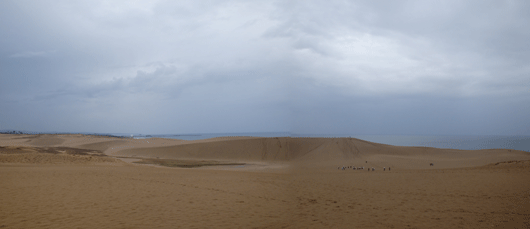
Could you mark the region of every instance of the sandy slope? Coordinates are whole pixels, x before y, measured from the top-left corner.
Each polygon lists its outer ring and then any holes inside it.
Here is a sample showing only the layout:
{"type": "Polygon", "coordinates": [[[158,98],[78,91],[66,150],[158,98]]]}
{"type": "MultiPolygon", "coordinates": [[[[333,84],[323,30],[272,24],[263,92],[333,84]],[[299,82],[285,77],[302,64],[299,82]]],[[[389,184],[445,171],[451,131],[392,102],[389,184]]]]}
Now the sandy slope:
{"type": "Polygon", "coordinates": [[[197,141],[187,141],[167,139],[123,139],[75,135],[44,135],[38,136],[0,135],[0,204],[0,228],[257,228],[530,228],[530,155],[526,152],[511,150],[487,150],[467,151],[418,147],[399,147],[372,143],[356,139],[262,138],[220,138],[197,141]],[[157,167],[110,161],[103,164],[90,161],[108,158],[102,154],[113,155],[159,158],[243,161],[254,165],[209,167],[189,169],[157,167]],[[336,169],[343,165],[375,167],[375,172],[336,169]],[[38,157],[26,161],[17,159],[28,155],[38,157]],[[393,167],[391,172],[380,170],[389,166],[393,167]]]}
{"type": "Polygon", "coordinates": [[[501,161],[518,160],[530,160],[530,154],[526,152],[506,149],[492,150],[478,150],[470,151],[447,149],[440,149],[424,147],[402,147],[373,143],[357,139],[349,138],[261,138],[231,139],[211,141],[195,141],[185,142],[163,146],[159,143],[150,145],[144,144],[140,146],[128,148],[119,151],[111,152],[111,155],[156,157],[163,158],[198,158],[252,162],[288,162],[292,165],[314,167],[333,167],[346,165],[375,167],[379,169],[390,167],[398,169],[413,169],[430,168],[429,164],[434,163],[436,168],[452,168],[480,166],[501,161]]]}

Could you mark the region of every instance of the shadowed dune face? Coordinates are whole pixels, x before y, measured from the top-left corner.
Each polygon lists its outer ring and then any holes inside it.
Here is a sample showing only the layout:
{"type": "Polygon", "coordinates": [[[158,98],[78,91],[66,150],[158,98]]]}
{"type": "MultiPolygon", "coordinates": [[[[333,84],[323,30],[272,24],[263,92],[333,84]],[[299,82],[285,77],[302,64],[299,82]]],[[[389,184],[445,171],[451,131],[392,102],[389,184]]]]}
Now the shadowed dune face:
{"type": "Polygon", "coordinates": [[[215,141],[209,142],[200,142],[196,143],[192,142],[175,146],[128,149],[117,152],[115,155],[128,156],[135,155],[140,156],[170,158],[205,158],[223,160],[236,160],[259,161],[286,161],[290,159],[289,148],[286,139],[274,138],[254,138],[252,139],[215,141]]]}
{"type": "Polygon", "coordinates": [[[214,141],[191,141],[184,144],[160,147],[155,145],[148,147],[121,150],[112,154],[122,156],[134,156],[171,159],[205,159],[254,162],[273,162],[288,163],[294,166],[311,167],[352,165],[382,168],[387,167],[407,169],[418,169],[429,168],[429,163],[434,163],[437,168],[451,168],[480,166],[501,161],[518,160],[522,159],[530,160],[530,154],[522,151],[500,149],[496,150],[476,150],[472,151],[464,150],[442,149],[423,147],[401,147],[374,143],[352,138],[264,138],[230,139],[214,141]]]}
{"type": "Polygon", "coordinates": [[[65,140],[59,137],[52,135],[39,135],[35,136],[29,136],[27,141],[29,145],[38,146],[53,146],[62,144],[65,140]]]}

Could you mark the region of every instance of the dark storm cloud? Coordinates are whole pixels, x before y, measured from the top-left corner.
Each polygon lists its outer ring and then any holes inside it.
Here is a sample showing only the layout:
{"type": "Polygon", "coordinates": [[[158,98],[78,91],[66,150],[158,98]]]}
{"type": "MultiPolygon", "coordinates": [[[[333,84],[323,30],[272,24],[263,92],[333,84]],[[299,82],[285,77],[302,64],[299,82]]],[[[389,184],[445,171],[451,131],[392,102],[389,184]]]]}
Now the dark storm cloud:
{"type": "Polygon", "coordinates": [[[525,1],[350,1],[280,1],[253,3],[242,1],[139,1],[135,2],[77,1],[2,1],[0,5],[0,88],[0,129],[9,128],[34,130],[165,133],[199,132],[286,131],[309,133],[393,134],[530,134],[530,123],[525,116],[530,113],[530,76],[530,31],[529,4],[525,1]]]}

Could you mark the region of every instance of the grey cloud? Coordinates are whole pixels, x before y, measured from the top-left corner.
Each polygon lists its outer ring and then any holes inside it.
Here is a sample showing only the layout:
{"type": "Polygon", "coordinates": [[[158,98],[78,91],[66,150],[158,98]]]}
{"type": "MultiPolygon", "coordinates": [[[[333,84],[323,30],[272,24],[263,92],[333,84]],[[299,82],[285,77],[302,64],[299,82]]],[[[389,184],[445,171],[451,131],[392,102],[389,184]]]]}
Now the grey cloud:
{"type": "MultiPolygon", "coordinates": [[[[527,29],[523,28],[523,21],[529,22],[524,10],[529,4],[519,2],[511,6],[507,3],[491,2],[468,2],[464,3],[448,1],[442,3],[409,1],[405,2],[358,2],[350,4],[335,2],[315,6],[310,3],[288,3],[279,5],[283,12],[294,12],[280,14],[276,19],[282,22],[267,34],[290,38],[294,49],[308,47],[318,53],[322,43],[333,43],[336,36],[368,33],[375,37],[383,37],[393,40],[400,48],[398,56],[386,60],[382,59],[382,65],[374,66],[367,66],[361,63],[351,63],[358,69],[367,69],[369,74],[387,75],[391,74],[404,75],[415,75],[417,71],[423,76],[418,79],[428,84],[438,85],[433,92],[453,91],[452,85],[461,84],[463,78],[466,84],[480,85],[489,81],[507,81],[496,72],[496,70],[507,71],[511,68],[521,69],[528,61],[529,45],[520,46],[530,39],[527,29]],[[408,59],[417,63],[403,69],[392,69],[384,70],[386,66],[391,66],[393,61],[408,59]],[[429,68],[437,70],[430,73],[424,71],[429,68]],[[506,46],[520,47],[508,50],[506,46]],[[448,82],[443,84],[436,84],[441,81],[448,82]]],[[[513,84],[521,84],[519,77],[509,77],[513,84]]],[[[405,88],[400,88],[398,93],[407,93],[405,88]]],[[[492,88],[478,88],[485,93],[492,88]]],[[[318,62],[323,60],[314,58],[313,62],[318,62]]],[[[358,73],[350,77],[360,77],[358,73]]],[[[462,97],[469,93],[461,92],[462,97]]],[[[377,50],[385,53],[389,50],[377,50]]]]}

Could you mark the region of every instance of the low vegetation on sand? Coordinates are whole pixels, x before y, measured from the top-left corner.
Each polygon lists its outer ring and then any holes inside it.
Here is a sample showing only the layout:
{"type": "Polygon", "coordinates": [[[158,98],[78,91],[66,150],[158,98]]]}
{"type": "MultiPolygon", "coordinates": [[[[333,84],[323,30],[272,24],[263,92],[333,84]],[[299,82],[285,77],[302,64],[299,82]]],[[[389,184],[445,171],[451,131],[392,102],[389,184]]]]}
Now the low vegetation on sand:
{"type": "Polygon", "coordinates": [[[16,146],[0,146],[0,163],[19,163],[42,164],[69,164],[73,163],[77,164],[82,163],[92,163],[115,162],[117,161],[113,158],[109,157],[101,151],[66,147],[38,147],[16,146]]]}

